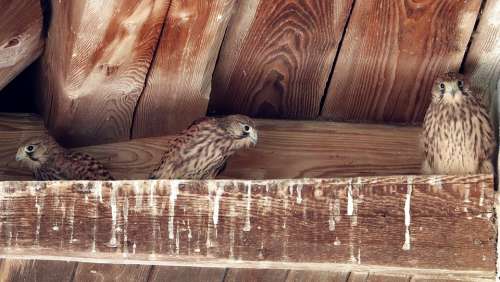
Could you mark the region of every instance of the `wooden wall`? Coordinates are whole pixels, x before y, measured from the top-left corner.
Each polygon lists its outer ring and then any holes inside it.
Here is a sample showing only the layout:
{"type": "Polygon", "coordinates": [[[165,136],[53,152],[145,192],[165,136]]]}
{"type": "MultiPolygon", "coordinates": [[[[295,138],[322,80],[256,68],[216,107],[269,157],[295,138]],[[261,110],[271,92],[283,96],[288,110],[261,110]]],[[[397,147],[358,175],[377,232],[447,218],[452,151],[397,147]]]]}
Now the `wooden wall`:
{"type": "Polygon", "coordinates": [[[123,0],[75,2],[52,0],[53,14],[40,70],[41,91],[37,97],[39,108],[50,130],[64,144],[73,146],[105,143],[175,133],[186,127],[191,121],[206,114],[242,113],[261,118],[312,119],[390,123],[421,123],[429,102],[429,90],[435,76],[443,72],[461,70],[472,77],[474,86],[487,97],[492,96],[500,70],[500,21],[496,19],[500,5],[500,0],[440,1],[377,0],[273,0],[153,0],[143,1],[123,0]]]}

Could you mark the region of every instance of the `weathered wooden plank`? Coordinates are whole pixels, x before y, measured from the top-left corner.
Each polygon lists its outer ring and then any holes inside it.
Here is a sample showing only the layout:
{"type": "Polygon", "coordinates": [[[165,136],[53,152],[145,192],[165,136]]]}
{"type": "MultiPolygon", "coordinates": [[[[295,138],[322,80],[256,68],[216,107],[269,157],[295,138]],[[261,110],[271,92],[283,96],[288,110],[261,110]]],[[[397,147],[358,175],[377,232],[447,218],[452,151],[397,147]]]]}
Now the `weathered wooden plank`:
{"type": "MultiPolygon", "coordinates": [[[[406,127],[315,122],[264,120],[256,120],[259,133],[259,143],[256,148],[238,153],[230,159],[222,178],[266,179],[281,178],[375,175],[410,174],[420,173],[421,158],[416,141],[421,128],[413,127],[406,127]]],[[[168,142],[168,137],[139,139],[127,142],[80,148],[75,150],[90,153],[105,164],[117,179],[145,179],[159,163],[163,150],[162,146],[168,142]]],[[[28,180],[32,179],[28,171],[15,162],[15,156],[19,142],[30,136],[44,131],[39,122],[27,125],[25,117],[19,120],[3,114],[0,118],[0,180],[28,180]]]]}
{"type": "Polygon", "coordinates": [[[492,112],[496,117],[496,113],[493,109],[497,101],[496,89],[500,74],[500,21],[498,17],[500,10],[500,1],[495,0],[486,1],[476,30],[472,39],[472,43],[465,59],[464,69],[464,73],[469,76],[474,90],[482,94],[486,103],[491,105],[492,112]]]}
{"type": "Polygon", "coordinates": [[[348,282],[366,282],[366,280],[368,276],[368,272],[365,272],[353,271],[349,273],[348,282]]]}
{"type": "Polygon", "coordinates": [[[430,91],[435,76],[448,71],[455,71],[459,69],[477,17],[481,0],[463,1],[448,0],[411,2],[402,0],[369,0],[356,2],[337,62],[322,112],[322,117],[337,120],[343,120],[397,122],[418,122],[422,121],[430,99],[430,91]]]}
{"type": "Polygon", "coordinates": [[[459,270],[494,271],[496,258],[494,227],[490,220],[493,212],[492,176],[479,176],[444,178],[437,177],[393,178],[360,178],[359,184],[349,179],[260,181],[249,187],[250,181],[219,181],[199,182],[189,181],[109,182],[53,182],[43,183],[2,182],[0,204],[0,251],[5,256],[41,255],[46,256],[97,258],[125,261],[184,262],[194,260],[201,265],[208,263],[274,262],[373,265],[459,270]],[[441,188],[428,183],[441,183],[441,188]],[[429,209],[433,205],[441,209],[429,209]]]}
{"type": "Polygon", "coordinates": [[[289,282],[334,282],[332,281],[339,282],[346,282],[349,276],[349,272],[336,272],[330,271],[332,272],[322,271],[301,271],[293,270],[289,272],[286,281],[289,282]]]}
{"type": "Polygon", "coordinates": [[[154,266],[150,277],[149,282],[160,282],[164,281],[175,282],[196,281],[203,282],[222,282],[226,271],[226,269],[222,268],[212,268],[190,267],[178,267],[158,266],[154,266]]]}
{"type": "Polygon", "coordinates": [[[226,28],[233,9],[234,0],[215,0],[211,1],[201,0],[173,0],[167,16],[165,27],[152,65],[144,91],[137,106],[132,132],[134,138],[157,136],[176,133],[187,127],[196,119],[206,115],[211,88],[212,74],[226,28]]]}
{"type": "Polygon", "coordinates": [[[31,281],[49,282],[54,281],[71,281],[72,276],[77,264],[73,262],[46,261],[34,260],[15,260],[9,259],[7,260],[2,260],[0,264],[0,281],[4,282],[31,281]]]}
{"type": "Polygon", "coordinates": [[[390,275],[378,273],[370,273],[367,278],[366,282],[409,282],[411,277],[408,275],[403,274],[397,275],[390,275]]]}
{"type": "Polygon", "coordinates": [[[41,92],[38,96],[38,106],[51,132],[63,143],[73,145],[101,143],[129,139],[134,110],[138,99],[143,89],[146,77],[170,0],[149,0],[145,1],[125,0],[95,1],[64,1],[52,0],[52,21],[48,35],[46,52],[42,58],[40,73],[41,92]]]}
{"type": "Polygon", "coordinates": [[[228,269],[227,273],[225,277],[224,282],[239,282],[266,281],[271,281],[282,282],[286,281],[288,270],[280,269],[228,269]]]}
{"type": "MultiPolygon", "coordinates": [[[[126,281],[135,282],[147,282],[152,266],[142,265],[129,265],[107,264],[101,264],[79,263],[76,269],[73,281],[77,282],[82,281],[111,281],[128,282],[126,281]]],[[[169,281],[168,279],[163,281],[169,281]]]]}
{"type": "Polygon", "coordinates": [[[230,23],[214,76],[214,87],[209,107],[211,112],[222,113],[245,113],[253,116],[268,117],[316,118],[319,112],[321,100],[324,93],[338,45],[352,5],[352,0],[327,1],[311,0],[304,1],[290,0],[272,1],[258,0],[239,1],[235,14],[230,23]]]}
{"type": "Polygon", "coordinates": [[[0,7],[2,7],[0,14],[0,49],[0,90],[3,88],[16,76],[37,58],[40,56],[43,50],[44,40],[42,37],[42,12],[39,0],[20,0],[16,1],[6,0],[0,0],[0,7]]]}

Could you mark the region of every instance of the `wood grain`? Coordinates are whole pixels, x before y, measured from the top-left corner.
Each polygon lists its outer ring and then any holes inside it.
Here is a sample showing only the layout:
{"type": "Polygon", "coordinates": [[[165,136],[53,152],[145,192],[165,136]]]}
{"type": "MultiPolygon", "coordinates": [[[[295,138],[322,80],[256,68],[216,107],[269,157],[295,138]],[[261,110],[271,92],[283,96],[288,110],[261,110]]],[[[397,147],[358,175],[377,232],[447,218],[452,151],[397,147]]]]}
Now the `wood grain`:
{"type": "Polygon", "coordinates": [[[374,273],[370,273],[367,278],[366,282],[409,282],[410,280],[410,276],[406,275],[390,275],[374,273]]]}
{"type": "Polygon", "coordinates": [[[349,276],[349,272],[330,272],[322,271],[324,272],[314,271],[295,271],[290,271],[286,280],[288,282],[331,282],[335,281],[342,282],[346,282],[349,276]]]}
{"type": "Polygon", "coordinates": [[[158,136],[180,132],[195,120],[206,115],[211,88],[212,74],[226,28],[233,9],[234,0],[173,0],[167,16],[165,27],[154,59],[144,91],[137,106],[132,132],[134,138],[158,136]]]}
{"type": "Polygon", "coordinates": [[[0,264],[0,282],[35,281],[43,282],[62,281],[70,281],[77,264],[73,262],[46,261],[32,260],[14,260],[11,259],[7,260],[3,260],[0,264]]]}
{"type": "Polygon", "coordinates": [[[494,109],[498,100],[496,93],[497,85],[500,78],[500,20],[497,18],[500,11],[500,1],[496,0],[488,0],[485,3],[477,28],[472,39],[472,42],[466,57],[464,67],[464,73],[469,76],[472,84],[472,88],[483,96],[485,102],[491,106],[492,114],[496,117],[496,113],[494,109]]]}
{"type": "MultiPolygon", "coordinates": [[[[320,122],[282,121],[272,120],[256,120],[259,133],[259,143],[255,149],[240,152],[230,159],[222,178],[272,179],[277,178],[317,177],[376,175],[411,174],[420,173],[421,156],[417,147],[420,128],[320,122]]],[[[145,179],[160,161],[161,154],[170,137],[138,139],[126,142],[79,148],[75,150],[92,154],[109,168],[116,179],[145,179]]],[[[29,172],[15,161],[18,144],[26,138],[44,131],[39,120],[22,116],[17,120],[12,116],[0,115],[0,180],[32,180],[29,172]],[[15,130],[9,127],[20,128],[15,130]]]]}
{"type": "Polygon", "coordinates": [[[441,1],[370,0],[356,2],[337,62],[321,115],[322,117],[339,121],[349,120],[358,121],[399,122],[422,122],[430,100],[430,92],[434,78],[441,73],[459,69],[477,17],[481,2],[480,0],[465,1],[445,0],[441,1]]]}
{"type": "Polygon", "coordinates": [[[226,271],[224,268],[212,268],[190,267],[178,267],[158,266],[154,266],[150,277],[149,282],[161,282],[165,281],[172,282],[198,281],[199,282],[222,282],[226,271]]]}
{"type": "Polygon", "coordinates": [[[76,270],[73,280],[74,282],[87,281],[91,282],[96,281],[106,282],[107,281],[128,282],[126,281],[135,282],[147,282],[149,273],[152,267],[153,266],[139,265],[128,265],[106,264],[101,264],[79,263],[76,270]]]}
{"type": "Polygon", "coordinates": [[[20,0],[16,1],[6,0],[0,0],[0,6],[1,8],[0,15],[0,90],[4,88],[7,84],[23,70],[42,54],[43,50],[44,40],[42,37],[42,12],[39,0],[20,0]]]}
{"type": "Polygon", "coordinates": [[[286,281],[286,279],[288,272],[287,270],[273,269],[228,269],[227,273],[225,277],[224,282],[247,282],[268,281],[286,281]]]}
{"type": "Polygon", "coordinates": [[[43,57],[39,73],[41,92],[38,96],[38,105],[48,127],[58,140],[67,145],[95,144],[129,139],[134,109],[144,86],[146,77],[160,33],[170,0],[148,0],[144,1],[126,0],[94,1],[64,1],[52,0],[52,21],[48,35],[46,52],[43,57]]]}
{"type": "Polygon", "coordinates": [[[467,177],[401,177],[346,179],[256,181],[249,187],[249,181],[201,181],[95,182],[3,182],[0,191],[0,243],[1,257],[35,256],[65,259],[74,258],[97,258],[115,262],[167,262],[172,264],[193,261],[200,265],[213,263],[229,267],[248,263],[343,264],[412,267],[461,271],[494,271],[496,258],[495,249],[495,230],[491,220],[493,213],[493,178],[487,174],[467,177]],[[405,221],[411,219],[406,233],[405,221]]]}
{"type": "Polygon", "coordinates": [[[293,0],[268,1],[264,0],[244,0],[239,2],[228,29],[214,76],[214,86],[209,107],[210,111],[218,114],[235,113],[244,113],[252,116],[264,117],[316,118],[319,112],[321,101],[329,76],[338,45],[352,5],[352,0],[327,1],[313,0],[299,1],[293,0]]]}

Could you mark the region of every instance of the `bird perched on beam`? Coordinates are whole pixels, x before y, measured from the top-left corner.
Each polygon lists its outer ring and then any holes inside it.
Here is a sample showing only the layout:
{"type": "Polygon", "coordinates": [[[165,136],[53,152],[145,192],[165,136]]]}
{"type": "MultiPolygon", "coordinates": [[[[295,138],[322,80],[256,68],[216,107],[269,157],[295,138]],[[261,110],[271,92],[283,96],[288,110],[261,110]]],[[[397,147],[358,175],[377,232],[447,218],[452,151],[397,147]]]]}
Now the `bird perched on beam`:
{"type": "Polygon", "coordinates": [[[154,170],[150,178],[155,179],[213,179],[222,171],[227,160],[231,156],[238,150],[256,145],[258,137],[254,122],[249,117],[241,115],[233,115],[221,118],[203,118],[194,122],[189,128],[185,130],[168,144],[158,168],[154,170]]]}
{"type": "Polygon", "coordinates": [[[35,137],[29,140],[23,145],[19,147],[16,156],[16,160],[29,167],[32,171],[36,179],[41,181],[48,180],[114,180],[110,174],[101,163],[96,160],[89,155],[76,152],[71,152],[62,147],[49,135],[42,135],[44,136],[35,137]]]}
{"type": "Polygon", "coordinates": [[[432,90],[432,100],[424,120],[422,142],[425,159],[422,166],[422,174],[457,174],[494,173],[491,158],[494,151],[495,141],[493,128],[486,108],[483,104],[480,97],[469,88],[469,83],[463,75],[456,73],[448,73],[436,78],[432,90]]]}

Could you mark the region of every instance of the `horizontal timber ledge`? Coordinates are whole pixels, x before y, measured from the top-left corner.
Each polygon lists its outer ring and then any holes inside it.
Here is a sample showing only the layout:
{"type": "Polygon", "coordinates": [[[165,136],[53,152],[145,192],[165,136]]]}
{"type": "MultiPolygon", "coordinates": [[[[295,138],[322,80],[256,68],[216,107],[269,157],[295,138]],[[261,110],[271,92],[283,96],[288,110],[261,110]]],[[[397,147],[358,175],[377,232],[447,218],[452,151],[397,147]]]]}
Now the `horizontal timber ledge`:
{"type": "Polygon", "coordinates": [[[375,265],[382,267],[426,269],[474,272],[493,277],[495,272],[495,232],[492,220],[494,208],[493,179],[491,175],[460,176],[403,176],[315,179],[182,181],[178,180],[96,181],[30,182],[7,181],[0,183],[0,258],[43,258],[100,262],[239,267],[244,263],[256,267],[275,267],[279,264],[303,269],[351,266],[366,267],[375,265]]]}

